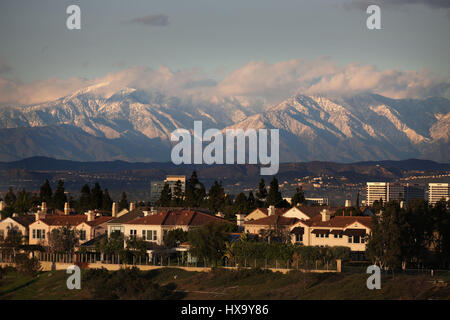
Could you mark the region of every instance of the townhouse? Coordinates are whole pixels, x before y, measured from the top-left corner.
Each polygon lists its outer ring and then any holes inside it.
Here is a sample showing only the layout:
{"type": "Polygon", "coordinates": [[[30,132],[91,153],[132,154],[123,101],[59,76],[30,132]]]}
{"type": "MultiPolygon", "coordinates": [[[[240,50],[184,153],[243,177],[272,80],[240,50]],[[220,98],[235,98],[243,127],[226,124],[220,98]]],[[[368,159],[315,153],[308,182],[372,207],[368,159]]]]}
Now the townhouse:
{"type": "MultiPolygon", "coordinates": [[[[128,237],[139,237],[146,241],[154,243],[158,245],[163,245],[165,235],[168,231],[176,229],[181,229],[185,231],[200,227],[208,223],[217,222],[227,222],[225,219],[205,213],[201,211],[185,209],[187,210],[169,210],[162,212],[143,212],[144,216],[132,220],[132,219],[122,223],[124,235],[128,237]]],[[[112,222],[117,224],[117,220],[112,222]]]]}
{"type": "Polygon", "coordinates": [[[270,210],[271,215],[255,220],[244,221],[244,231],[253,234],[263,234],[265,230],[278,230],[282,232],[288,231],[290,235],[290,239],[292,243],[308,246],[342,246],[349,247],[353,254],[358,255],[362,255],[366,249],[366,236],[371,233],[372,221],[372,217],[364,216],[335,216],[333,209],[326,207],[310,207],[303,206],[299,207],[294,207],[281,214],[273,214],[274,211],[270,210]]]}
{"type": "Polygon", "coordinates": [[[23,242],[28,244],[29,232],[29,225],[36,220],[33,216],[19,216],[15,213],[12,217],[8,217],[0,221],[0,241],[6,238],[8,234],[9,230],[16,229],[23,237],[23,242]]]}
{"type": "Polygon", "coordinates": [[[37,245],[48,246],[48,235],[55,229],[67,226],[73,228],[79,232],[79,243],[81,244],[101,235],[107,230],[107,222],[112,219],[112,217],[102,216],[96,216],[96,212],[90,211],[85,214],[69,215],[47,215],[42,212],[35,213],[35,221],[29,225],[29,245],[37,245]]]}

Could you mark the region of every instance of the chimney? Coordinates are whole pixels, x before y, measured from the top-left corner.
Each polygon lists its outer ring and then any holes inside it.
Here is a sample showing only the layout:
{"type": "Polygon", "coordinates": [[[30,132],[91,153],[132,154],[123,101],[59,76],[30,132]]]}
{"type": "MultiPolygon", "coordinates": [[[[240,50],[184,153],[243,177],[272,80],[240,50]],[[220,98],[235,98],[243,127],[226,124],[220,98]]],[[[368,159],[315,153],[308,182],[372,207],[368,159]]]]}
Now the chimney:
{"type": "Polygon", "coordinates": [[[237,225],[238,227],[242,227],[244,226],[245,218],[245,214],[239,213],[237,214],[236,215],[237,221],[237,225]]]}
{"type": "Polygon", "coordinates": [[[345,200],[345,207],[351,207],[351,201],[352,200],[349,199],[345,200]]]}
{"type": "Polygon", "coordinates": [[[328,209],[324,209],[321,211],[322,221],[322,222],[326,222],[330,220],[330,213],[328,209]]]}
{"type": "Polygon", "coordinates": [[[133,202],[131,202],[129,207],[129,211],[131,211],[135,209],[135,203],[133,202]]]}
{"type": "Polygon", "coordinates": [[[275,215],[275,207],[276,206],[273,205],[269,206],[268,211],[268,215],[270,216],[275,215]]]}
{"type": "Polygon", "coordinates": [[[35,221],[41,220],[44,219],[46,214],[44,213],[46,212],[44,212],[40,210],[41,211],[36,212],[35,215],[35,221]]]}
{"type": "Polygon", "coordinates": [[[18,217],[19,216],[18,213],[13,213],[12,217],[18,217]]]}
{"type": "Polygon", "coordinates": [[[112,205],[112,216],[113,218],[117,217],[118,211],[117,205],[116,202],[113,202],[112,205]]]}
{"type": "Polygon", "coordinates": [[[64,215],[69,215],[70,213],[70,209],[69,204],[67,201],[64,206],[64,215]]]}
{"type": "Polygon", "coordinates": [[[47,211],[47,204],[46,202],[42,202],[41,207],[41,211],[44,213],[48,212],[47,211]]]}
{"type": "Polygon", "coordinates": [[[4,201],[0,201],[0,211],[4,210],[6,207],[6,203],[4,201]]]}
{"type": "Polygon", "coordinates": [[[95,220],[95,212],[91,210],[90,209],[87,213],[87,221],[90,222],[95,220]]]}

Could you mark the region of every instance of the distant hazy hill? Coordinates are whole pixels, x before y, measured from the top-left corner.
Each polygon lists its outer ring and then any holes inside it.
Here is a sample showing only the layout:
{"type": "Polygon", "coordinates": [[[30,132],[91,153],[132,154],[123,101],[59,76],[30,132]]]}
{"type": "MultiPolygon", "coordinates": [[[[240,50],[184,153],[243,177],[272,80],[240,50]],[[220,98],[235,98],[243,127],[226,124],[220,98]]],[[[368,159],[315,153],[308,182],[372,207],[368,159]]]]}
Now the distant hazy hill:
{"type": "Polygon", "coordinates": [[[396,100],[373,94],[363,94],[348,98],[333,98],[322,96],[295,95],[276,105],[265,108],[245,105],[235,98],[219,99],[206,103],[188,100],[156,93],[151,94],[128,88],[121,90],[106,98],[98,95],[95,88],[88,88],[52,102],[26,106],[4,107],[0,109],[0,161],[11,161],[28,157],[39,156],[82,161],[100,161],[119,160],[147,162],[152,161],[170,161],[170,133],[177,128],[192,129],[194,120],[202,120],[204,129],[211,128],[225,129],[230,128],[280,128],[280,155],[283,162],[310,161],[314,160],[348,162],[390,159],[395,160],[413,158],[429,159],[442,162],[450,162],[450,101],[444,98],[431,98],[423,100],[396,100]]]}

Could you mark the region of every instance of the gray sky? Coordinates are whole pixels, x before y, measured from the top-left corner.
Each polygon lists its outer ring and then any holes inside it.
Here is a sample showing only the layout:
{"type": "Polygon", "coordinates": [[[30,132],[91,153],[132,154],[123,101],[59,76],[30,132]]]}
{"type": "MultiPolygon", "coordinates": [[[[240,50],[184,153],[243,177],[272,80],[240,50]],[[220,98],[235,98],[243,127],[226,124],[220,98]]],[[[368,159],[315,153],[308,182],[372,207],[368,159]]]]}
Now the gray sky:
{"type": "MultiPolygon", "coordinates": [[[[189,70],[198,75],[198,80],[209,83],[220,82],[252,63],[260,62],[272,67],[287,61],[298,60],[315,64],[309,70],[320,68],[322,57],[349,72],[347,66],[354,63],[363,68],[370,67],[379,72],[396,71],[409,78],[408,72],[422,72],[415,81],[422,82],[431,81],[423,95],[437,92],[435,86],[446,86],[450,77],[450,18],[448,1],[406,1],[378,1],[381,7],[382,30],[367,30],[366,25],[365,0],[336,1],[330,0],[300,1],[296,0],[231,0],[223,1],[201,0],[164,0],[160,1],[142,0],[100,0],[78,1],[44,0],[36,1],[12,0],[0,2],[0,95],[12,92],[3,102],[14,102],[14,93],[19,97],[36,88],[42,88],[44,81],[48,91],[51,81],[77,88],[85,84],[84,79],[100,79],[106,75],[138,66],[157,70],[163,65],[174,73],[189,70]],[[77,3],[81,8],[82,30],[66,30],[66,6],[77,3]]],[[[40,97],[23,101],[17,98],[21,102],[37,102],[40,97]]],[[[305,72],[304,68],[295,67],[296,72],[305,72]]],[[[283,68],[284,72],[290,73],[289,68],[283,68]]]]}

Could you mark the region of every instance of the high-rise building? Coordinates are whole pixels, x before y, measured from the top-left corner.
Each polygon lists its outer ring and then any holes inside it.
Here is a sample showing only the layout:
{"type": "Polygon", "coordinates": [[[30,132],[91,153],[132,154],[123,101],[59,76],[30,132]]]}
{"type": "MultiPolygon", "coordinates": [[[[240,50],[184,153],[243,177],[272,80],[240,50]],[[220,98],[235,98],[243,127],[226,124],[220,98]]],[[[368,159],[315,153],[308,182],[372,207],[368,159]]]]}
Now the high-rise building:
{"type": "Polygon", "coordinates": [[[425,197],[425,190],[423,186],[417,184],[413,184],[407,183],[406,186],[406,201],[409,201],[415,199],[424,199],[425,197]]]}
{"type": "Polygon", "coordinates": [[[388,183],[384,182],[367,182],[366,187],[366,196],[367,200],[366,204],[370,206],[372,205],[374,201],[378,201],[381,199],[384,203],[388,201],[388,193],[387,191],[388,187],[388,183]]]}
{"type": "Polygon", "coordinates": [[[449,200],[449,183],[429,183],[428,188],[428,200],[430,205],[435,205],[439,200],[443,199],[447,201],[449,200]]]}
{"type": "Polygon", "coordinates": [[[159,200],[161,193],[164,187],[164,181],[151,181],[150,198],[150,202],[155,203],[159,200]]]}
{"type": "Polygon", "coordinates": [[[160,196],[165,184],[167,183],[171,189],[171,193],[174,194],[175,187],[177,182],[180,181],[181,185],[181,189],[184,194],[186,187],[186,176],[174,175],[167,175],[165,180],[163,181],[151,181],[150,200],[153,204],[154,203],[160,199],[160,196]]]}

